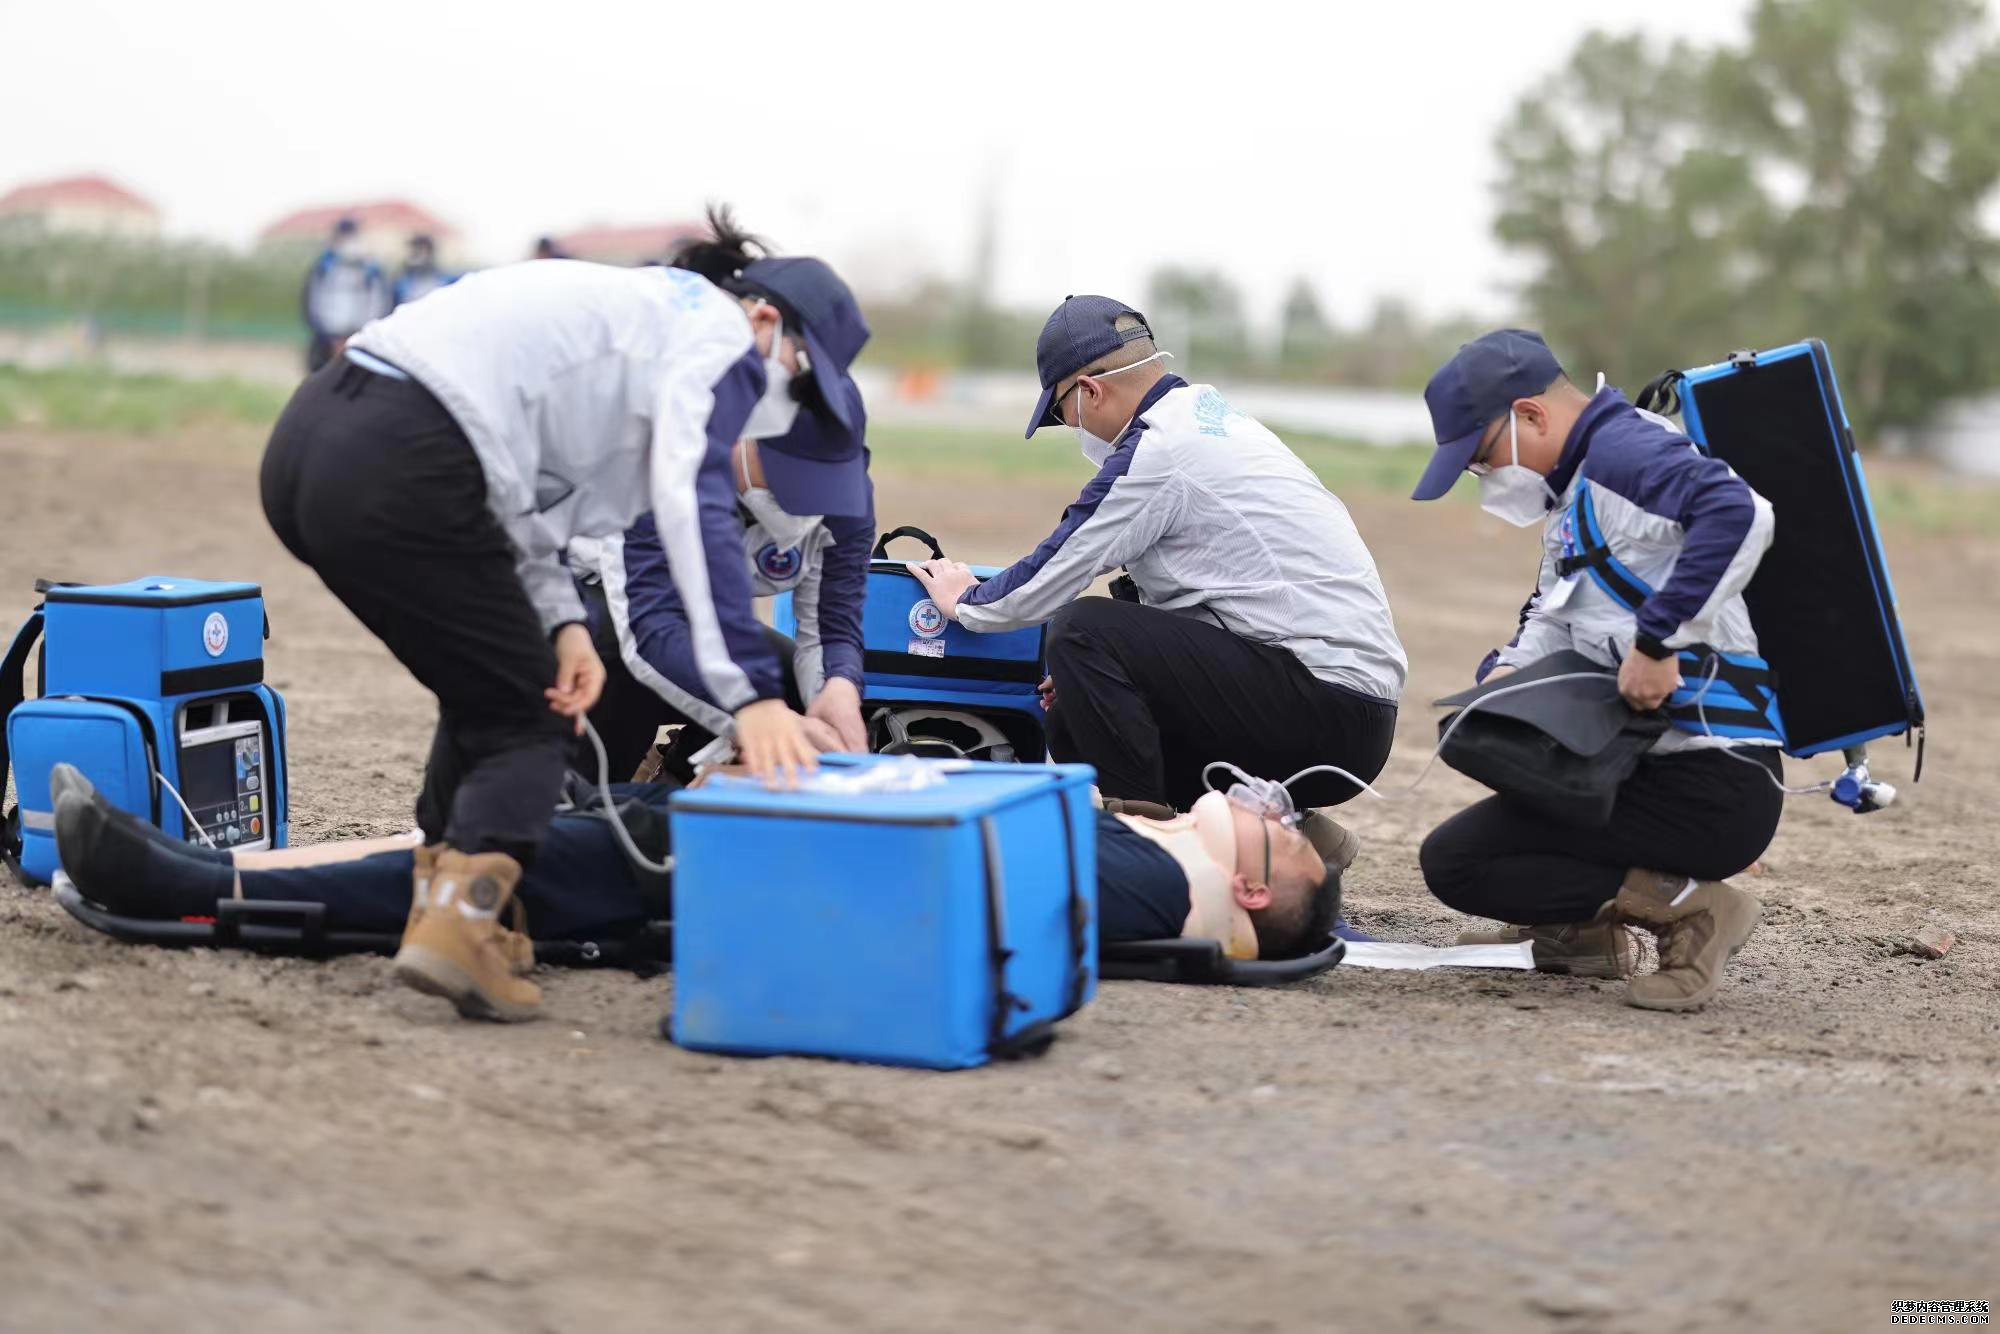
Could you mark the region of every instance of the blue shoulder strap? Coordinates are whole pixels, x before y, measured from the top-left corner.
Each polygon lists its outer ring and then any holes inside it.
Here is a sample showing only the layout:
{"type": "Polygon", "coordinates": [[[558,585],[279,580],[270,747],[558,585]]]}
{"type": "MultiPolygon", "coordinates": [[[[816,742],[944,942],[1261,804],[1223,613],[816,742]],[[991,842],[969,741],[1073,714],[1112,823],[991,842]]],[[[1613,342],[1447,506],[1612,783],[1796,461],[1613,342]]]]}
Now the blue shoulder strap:
{"type": "MultiPolygon", "coordinates": [[[[43,605],[38,605],[18,630],[0,664],[0,792],[4,787],[11,765],[6,724],[13,711],[25,698],[24,674],[29,656],[42,633],[44,617],[43,605]]],[[[18,803],[0,814],[0,856],[11,862],[18,857],[21,849],[18,803]]]]}

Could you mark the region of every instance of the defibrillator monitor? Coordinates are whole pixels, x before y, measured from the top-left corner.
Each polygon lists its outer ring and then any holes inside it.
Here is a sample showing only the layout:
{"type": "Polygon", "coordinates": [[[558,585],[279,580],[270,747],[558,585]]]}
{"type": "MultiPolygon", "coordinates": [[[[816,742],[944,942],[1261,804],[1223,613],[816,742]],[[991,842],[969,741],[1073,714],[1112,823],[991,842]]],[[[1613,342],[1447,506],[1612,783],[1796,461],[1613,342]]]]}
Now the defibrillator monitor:
{"type": "Polygon", "coordinates": [[[183,714],[179,748],[180,794],[199,829],[188,828],[185,837],[190,844],[204,844],[203,832],[216,848],[227,850],[252,850],[270,847],[265,731],[261,719],[230,720],[230,699],[189,706],[183,714]]]}

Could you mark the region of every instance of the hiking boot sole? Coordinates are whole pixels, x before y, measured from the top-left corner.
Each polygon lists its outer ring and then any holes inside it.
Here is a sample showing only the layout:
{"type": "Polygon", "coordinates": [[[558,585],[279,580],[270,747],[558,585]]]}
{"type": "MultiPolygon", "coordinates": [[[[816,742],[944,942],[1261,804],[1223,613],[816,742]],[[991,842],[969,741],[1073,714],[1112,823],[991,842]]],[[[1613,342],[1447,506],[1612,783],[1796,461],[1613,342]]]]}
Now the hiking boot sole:
{"type": "Polygon", "coordinates": [[[1762,912],[1761,901],[1751,898],[1752,907],[1743,929],[1731,943],[1722,967],[1718,969],[1714,980],[1704,992],[1678,998],[1643,999],[1628,992],[1627,1003],[1636,1008],[1667,1012],[1689,1012],[1702,1010],[1720,989],[1722,970],[1733,960],[1761,922],[1762,912]]]}
{"type": "Polygon", "coordinates": [[[491,997],[482,991],[473,977],[455,962],[423,946],[404,945],[394,959],[393,972],[398,981],[420,992],[449,1000],[463,1017],[498,1022],[521,1022],[538,1017],[539,1003],[524,1006],[491,997]]]}

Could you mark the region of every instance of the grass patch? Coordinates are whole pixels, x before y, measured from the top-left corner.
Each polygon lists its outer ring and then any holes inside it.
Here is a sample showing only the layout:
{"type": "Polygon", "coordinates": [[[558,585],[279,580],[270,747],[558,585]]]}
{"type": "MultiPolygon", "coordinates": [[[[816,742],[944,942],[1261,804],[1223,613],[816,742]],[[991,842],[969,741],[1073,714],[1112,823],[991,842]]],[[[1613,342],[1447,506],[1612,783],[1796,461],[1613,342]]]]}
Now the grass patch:
{"type": "MultiPolygon", "coordinates": [[[[1003,482],[1020,479],[1070,479],[1080,487],[1092,472],[1087,462],[1080,457],[1071,432],[1050,430],[1024,442],[1018,432],[904,424],[872,424],[868,433],[876,471],[955,480],[1003,482]]],[[[1429,448],[1419,445],[1384,447],[1288,432],[1282,437],[1333,492],[1407,495],[1429,459],[1429,448]]]]}
{"type": "Polygon", "coordinates": [[[98,368],[30,369],[0,363],[0,427],[115,432],[150,435],[221,425],[242,425],[269,428],[290,396],[285,388],[234,379],[184,379],[162,374],[126,374],[98,368]]]}
{"type": "MultiPolygon", "coordinates": [[[[870,443],[877,472],[999,484],[1021,479],[1068,479],[1080,487],[1091,473],[1068,432],[1049,430],[1026,442],[1015,432],[903,424],[870,426],[870,443]]],[[[1868,463],[1870,495],[1879,523],[1894,531],[1963,536],[2000,537],[2000,483],[1952,475],[1922,464],[1899,460],[1881,460],[1868,463]]],[[[1407,497],[1428,460],[1431,447],[1420,444],[1384,447],[1284,431],[1281,437],[1335,494],[1407,497]]],[[[1454,488],[1447,500],[1468,505],[1476,503],[1477,489],[1469,483],[1454,488]]]]}

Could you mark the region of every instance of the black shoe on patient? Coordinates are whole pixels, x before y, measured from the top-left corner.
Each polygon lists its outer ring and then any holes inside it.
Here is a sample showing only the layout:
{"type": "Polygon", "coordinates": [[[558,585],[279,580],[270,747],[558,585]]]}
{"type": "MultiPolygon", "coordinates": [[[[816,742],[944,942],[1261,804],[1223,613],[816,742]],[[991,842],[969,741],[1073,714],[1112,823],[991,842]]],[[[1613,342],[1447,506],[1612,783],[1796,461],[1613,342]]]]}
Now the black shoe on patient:
{"type": "Polygon", "coordinates": [[[57,765],[51,775],[57,848],[61,867],[85,898],[120,915],[166,919],[212,915],[218,900],[233,897],[235,873],[225,856],[221,861],[178,843],[150,824],[114,806],[70,765],[57,765]]]}

